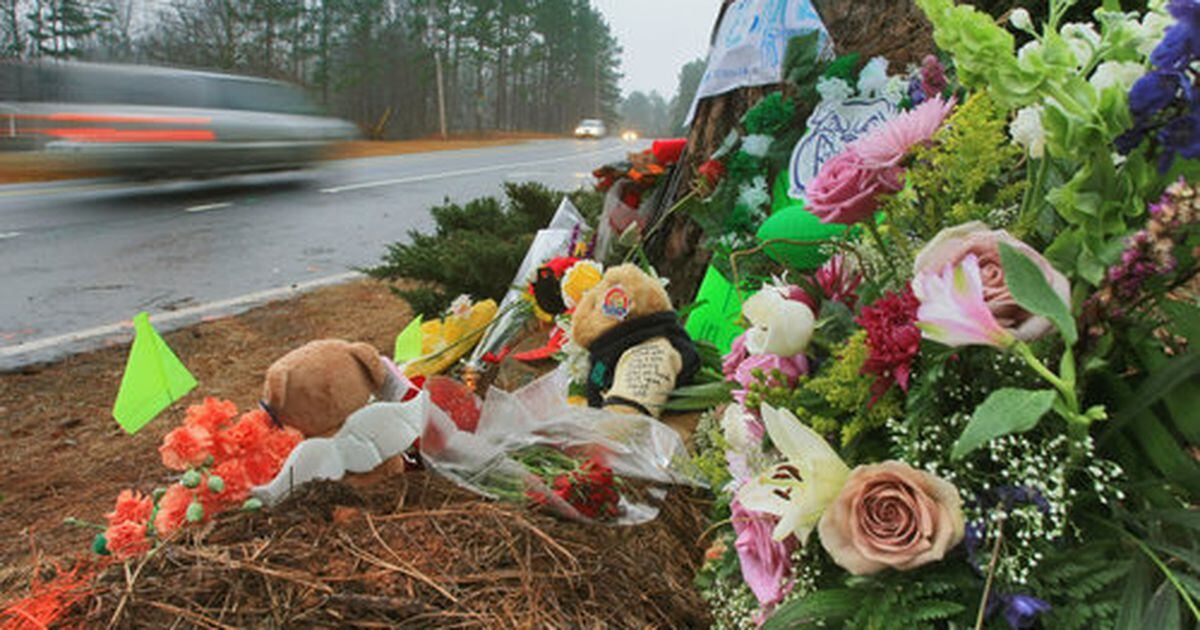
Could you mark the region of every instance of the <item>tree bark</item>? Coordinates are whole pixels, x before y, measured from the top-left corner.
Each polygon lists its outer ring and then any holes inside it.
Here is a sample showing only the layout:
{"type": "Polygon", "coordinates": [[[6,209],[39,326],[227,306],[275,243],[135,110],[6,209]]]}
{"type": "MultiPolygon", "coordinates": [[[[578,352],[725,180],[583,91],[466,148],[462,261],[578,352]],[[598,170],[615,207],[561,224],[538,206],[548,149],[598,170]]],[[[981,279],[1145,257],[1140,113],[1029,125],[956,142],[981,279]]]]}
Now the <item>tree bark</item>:
{"type": "MultiPolygon", "coordinates": [[[[931,27],[913,0],[812,0],[831,36],[838,54],[859,53],[861,63],[880,55],[890,60],[892,70],[906,68],[934,50],[931,27]]],[[[676,202],[692,191],[698,168],[717,150],[728,133],[738,125],[744,114],[766,95],[784,88],[781,84],[741,89],[706,99],[699,104],[688,137],[688,150],[670,182],[672,193],[663,197],[676,202]]],[[[669,218],[660,235],[646,244],[651,261],[671,278],[670,293],[675,304],[686,304],[692,300],[708,265],[711,252],[702,247],[703,234],[697,225],[686,216],[676,215],[669,218]]],[[[815,103],[801,103],[801,116],[806,119],[815,103]]],[[[721,12],[728,6],[736,0],[723,0],[721,12]]]]}

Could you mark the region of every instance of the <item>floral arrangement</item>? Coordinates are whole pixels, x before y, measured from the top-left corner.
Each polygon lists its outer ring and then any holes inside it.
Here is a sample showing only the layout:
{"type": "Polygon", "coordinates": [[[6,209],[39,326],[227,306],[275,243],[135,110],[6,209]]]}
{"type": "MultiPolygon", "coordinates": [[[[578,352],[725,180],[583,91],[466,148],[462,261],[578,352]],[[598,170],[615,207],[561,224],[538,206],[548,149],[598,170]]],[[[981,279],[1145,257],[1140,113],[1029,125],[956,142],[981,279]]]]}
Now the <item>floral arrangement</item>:
{"type": "Polygon", "coordinates": [[[1195,414],[1200,394],[1185,385],[1200,376],[1199,281],[1198,162],[1188,126],[1195,83],[1192,51],[1200,51],[1200,2],[1152,3],[1145,15],[1097,9],[1094,23],[1059,24],[1072,2],[1052,0],[1043,25],[1016,10],[1005,24],[953,0],[918,0],[951,67],[927,61],[906,81],[908,108],[824,163],[808,190],[807,209],[823,221],[857,227],[829,245],[831,258],[814,272],[776,267],[741,309],[746,329],[723,362],[727,396],[704,416],[697,431],[695,462],[719,495],[706,563],[697,580],[719,627],[820,625],[854,627],[1183,627],[1200,622],[1197,503],[1200,481],[1195,414]],[[1029,41],[1019,52],[1011,28],[1029,41]]]}
{"type": "Polygon", "coordinates": [[[616,519],[622,512],[619,488],[625,483],[596,455],[581,461],[557,449],[538,444],[516,452],[513,457],[524,466],[535,479],[531,479],[531,489],[526,490],[525,496],[532,505],[548,509],[570,516],[579,516],[596,521],[604,521],[616,519]]]}
{"type": "Polygon", "coordinates": [[[238,416],[236,404],[209,397],[202,404],[189,407],[183,423],[165,436],[159,449],[164,467],[181,474],[176,482],[149,495],[127,489],[119,494],[113,511],[105,515],[107,526],[94,543],[94,550],[121,560],[142,555],[151,550],[155,539],[166,541],[187,525],[203,523],[224,512],[236,509],[257,509],[261,504],[251,497],[250,488],[267,483],[274,478],[293,449],[304,438],[295,429],[277,427],[265,411],[255,410],[238,416]]]}

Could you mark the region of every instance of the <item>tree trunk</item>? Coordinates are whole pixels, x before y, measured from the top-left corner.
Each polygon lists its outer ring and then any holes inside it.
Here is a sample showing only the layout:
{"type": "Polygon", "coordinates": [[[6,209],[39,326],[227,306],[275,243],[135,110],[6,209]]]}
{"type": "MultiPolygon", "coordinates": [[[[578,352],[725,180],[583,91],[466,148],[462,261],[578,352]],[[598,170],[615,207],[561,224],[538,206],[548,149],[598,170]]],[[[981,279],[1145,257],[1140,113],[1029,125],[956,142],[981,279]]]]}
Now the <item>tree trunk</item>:
{"type": "MultiPolygon", "coordinates": [[[[858,52],[863,63],[872,57],[882,55],[889,59],[893,71],[917,62],[934,49],[930,25],[913,0],[813,0],[834,42],[838,54],[858,52]]],[[[748,110],[769,93],[782,89],[782,84],[741,89],[703,100],[699,105],[688,136],[688,149],[680,165],[673,174],[670,193],[663,198],[677,201],[691,192],[699,166],[711,156],[748,110]]],[[[677,305],[692,301],[712,254],[701,246],[703,235],[699,227],[686,216],[676,215],[668,219],[662,234],[645,245],[652,261],[659,270],[669,270],[671,296],[677,305]]],[[[815,103],[802,103],[800,115],[806,119],[815,103]]],[[[721,15],[733,0],[723,0],[721,15]]]]}

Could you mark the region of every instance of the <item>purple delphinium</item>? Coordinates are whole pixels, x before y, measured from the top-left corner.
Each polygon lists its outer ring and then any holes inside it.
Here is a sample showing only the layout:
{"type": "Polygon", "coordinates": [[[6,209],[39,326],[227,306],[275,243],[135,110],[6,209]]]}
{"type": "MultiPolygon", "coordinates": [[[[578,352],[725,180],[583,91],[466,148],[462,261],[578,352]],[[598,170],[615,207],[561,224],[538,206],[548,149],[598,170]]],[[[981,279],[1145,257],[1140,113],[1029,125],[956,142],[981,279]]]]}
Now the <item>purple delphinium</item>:
{"type": "Polygon", "coordinates": [[[1038,615],[1048,612],[1052,608],[1049,603],[1036,597],[1020,594],[1005,594],[993,597],[989,597],[986,614],[989,618],[1002,606],[1004,616],[1012,630],[1018,630],[1032,627],[1038,615]]]}
{"type": "Polygon", "coordinates": [[[1153,135],[1161,150],[1159,157],[1159,171],[1165,173],[1170,169],[1176,157],[1200,158],[1200,96],[1197,92],[1195,72],[1191,68],[1191,63],[1200,58],[1200,0],[1171,0],[1168,9],[1177,22],[1166,30],[1164,37],[1152,53],[1150,59],[1155,69],[1139,79],[1130,90],[1129,105],[1134,121],[1133,127],[1115,140],[1116,147],[1122,154],[1128,154],[1138,147],[1147,136],[1153,135]]]}

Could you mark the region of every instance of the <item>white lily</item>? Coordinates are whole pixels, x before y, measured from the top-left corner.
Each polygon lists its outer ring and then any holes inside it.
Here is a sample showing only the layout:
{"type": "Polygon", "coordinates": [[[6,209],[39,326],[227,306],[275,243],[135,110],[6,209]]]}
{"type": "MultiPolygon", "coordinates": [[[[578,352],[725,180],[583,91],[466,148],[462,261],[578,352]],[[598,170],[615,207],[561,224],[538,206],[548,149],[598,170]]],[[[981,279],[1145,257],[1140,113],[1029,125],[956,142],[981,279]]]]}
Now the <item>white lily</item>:
{"type": "Polygon", "coordinates": [[[744,303],[742,313],[752,326],[746,333],[746,349],[751,354],[772,354],[783,357],[790,357],[803,353],[810,342],[815,325],[815,317],[811,309],[802,302],[786,299],[779,290],[768,285],[744,303]]]}
{"type": "Polygon", "coordinates": [[[773,443],[786,458],[785,462],[776,465],[746,483],[738,492],[738,500],[746,509],[777,515],[780,519],[773,532],[773,538],[779,542],[794,534],[803,545],[827,508],[840,493],[850,473],[850,469],[820,435],[802,423],[790,412],[762,404],[761,411],[766,430],[773,443]]]}

